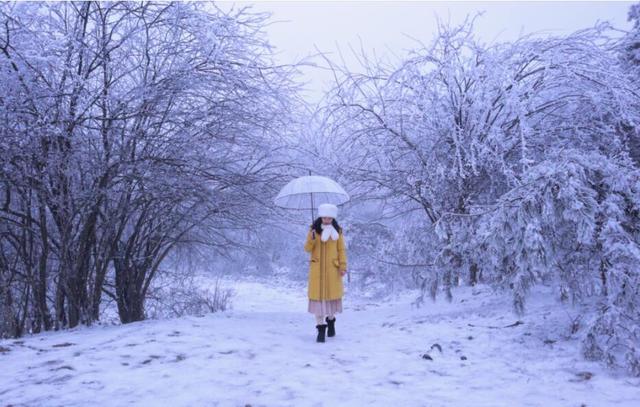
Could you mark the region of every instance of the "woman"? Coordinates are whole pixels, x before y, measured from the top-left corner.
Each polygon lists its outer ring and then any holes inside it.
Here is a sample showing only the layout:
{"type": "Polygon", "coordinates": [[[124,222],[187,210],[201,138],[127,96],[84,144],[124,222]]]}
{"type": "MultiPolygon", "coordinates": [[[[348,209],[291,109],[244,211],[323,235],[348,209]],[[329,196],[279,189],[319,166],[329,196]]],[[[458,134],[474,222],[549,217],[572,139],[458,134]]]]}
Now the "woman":
{"type": "Polygon", "coordinates": [[[336,205],[324,203],[318,206],[318,217],[314,222],[308,232],[304,249],[310,253],[310,266],[308,280],[308,311],[316,316],[316,327],[318,331],[316,341],[325,343],[325,331],[329,337],[335,336],[335,314],[342,311],[342,302],[343,290],[342,277],[346,274],[347,262],[344,240],[342,230],[336,220],[338,209],[336,205]]]}

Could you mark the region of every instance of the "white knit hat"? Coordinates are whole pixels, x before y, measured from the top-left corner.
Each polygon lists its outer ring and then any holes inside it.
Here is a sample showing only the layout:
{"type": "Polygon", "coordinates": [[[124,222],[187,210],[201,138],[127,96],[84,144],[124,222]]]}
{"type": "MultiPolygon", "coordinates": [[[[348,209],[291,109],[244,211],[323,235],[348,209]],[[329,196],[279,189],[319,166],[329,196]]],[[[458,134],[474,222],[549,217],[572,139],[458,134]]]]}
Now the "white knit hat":
{"type": "Polygon", "coordinates": [[[328,203],[323,203],[318,206],[318,216],[321,217],[331,217],[335,219],[337,216],[338,211],[338,207],[335,205],[328,203]]]}

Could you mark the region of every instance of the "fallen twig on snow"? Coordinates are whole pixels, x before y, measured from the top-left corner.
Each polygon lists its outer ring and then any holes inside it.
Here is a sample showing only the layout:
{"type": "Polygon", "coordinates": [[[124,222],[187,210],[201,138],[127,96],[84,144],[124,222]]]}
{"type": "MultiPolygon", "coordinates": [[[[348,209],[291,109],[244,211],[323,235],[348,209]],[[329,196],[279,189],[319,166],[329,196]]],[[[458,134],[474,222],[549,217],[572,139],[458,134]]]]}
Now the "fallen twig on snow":
{"type": "Polygon", "coordinates": [[[511,324],[504,326],[486,326],[476,325],[469,323],[468,322],[468,326],[475,327],[489,328],[496,329],[512,327],[514,327],[525,323],[519,320],[511,324]]]}

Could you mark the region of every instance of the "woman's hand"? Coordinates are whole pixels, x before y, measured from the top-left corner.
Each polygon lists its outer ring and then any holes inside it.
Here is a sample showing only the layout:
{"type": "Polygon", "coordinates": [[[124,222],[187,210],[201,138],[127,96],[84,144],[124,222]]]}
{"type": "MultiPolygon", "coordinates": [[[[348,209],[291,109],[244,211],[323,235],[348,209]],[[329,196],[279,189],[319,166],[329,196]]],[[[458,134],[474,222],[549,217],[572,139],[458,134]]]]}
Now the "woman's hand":
{"type": "Polygon", "coordinates": [[[345,270],[341,270],[339,271],[341,275],[342,276],[343,276],[348,272],[345,270]]]}

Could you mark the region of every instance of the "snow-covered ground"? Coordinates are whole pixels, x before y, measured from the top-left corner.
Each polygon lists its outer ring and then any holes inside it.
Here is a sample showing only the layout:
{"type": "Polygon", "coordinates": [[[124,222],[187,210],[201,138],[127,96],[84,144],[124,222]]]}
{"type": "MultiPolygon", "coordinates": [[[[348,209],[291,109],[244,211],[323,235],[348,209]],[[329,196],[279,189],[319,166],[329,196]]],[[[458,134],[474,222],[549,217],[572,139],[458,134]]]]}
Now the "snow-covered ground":
{"type": "Polygon", "coordinates": [[[518,321],[511,311],[509,301],[491,293],[487,287],[457,289],[453,303],[427,301],[421,309],[410,306],[417,292],[408,292],[380,304],[345,291],[344,312],[336,317],[336,336],[317,344],[314,317],[306,312],[306,287],[294,284],[266,284],[254,281],[232,283],[236,293],[232,310],[203,316],[158,321],[152,320],[120,326],[96,326],[0,342],[0,406],[120,406],[124,405],[161,406],[445,406],[640,406],[640,380],[605,370],[600,365],[582,360],[576,339],[565,339],[572,312],[558,304],[544,287],[535,289],[522,324],[505,327],[518,321]]]}

